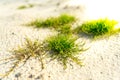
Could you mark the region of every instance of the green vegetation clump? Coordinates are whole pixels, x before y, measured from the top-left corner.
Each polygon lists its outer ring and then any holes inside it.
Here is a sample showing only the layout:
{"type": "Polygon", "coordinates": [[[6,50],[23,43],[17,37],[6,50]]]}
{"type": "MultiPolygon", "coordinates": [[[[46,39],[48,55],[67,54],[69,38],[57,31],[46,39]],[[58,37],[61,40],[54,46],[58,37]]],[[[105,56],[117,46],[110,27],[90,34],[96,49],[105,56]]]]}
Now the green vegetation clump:
{"type": "Polygon", "coordinates": [[[29,8],[34,7],[34,4],[29,4],[28,6],[29,8]]]}
{"type": "Polygon", "coordinates": [[[38,19],[34,21],[27,25],[34,26],[35,26],[39,28],[40,27],[48,27],[59,28],[61,26],[65,26],[63,25],[69,24],[73,22],[75,22],[76,18],[72,16],[65,14],[63,14],[58,17],[51,17],[45,20],[40,20],[38,19]]]}
{"type": "Polygon", "coordinates": [[[44,69],[43,59],[45,55],[44,50],[43,52],[43,47],[42,43],[37,40],[35,40],[33,41],[27,38],[26,37],[26,41],[22,46],[18,46],[17,49],[13,49],[12,51],[9,51],[13,53],[12,56],[12,57],[4,59],[2,60],[6,61],[10,60],[9,61],[13,60],[13,66],[9,69],[11,70],[7,71],[5,75],[2,76],[4,77],[8,76],[11,72],[15,70],[15,68],[19,66],[19,63],[23,62],[23,66],[30,58],[33,58],[38,59],[41,63],[41,68],[44,69]]]}
{"type": "Polygon", "coordinates": [[[47,41],[46,43],[48,43],[46,50],[47,48],[49,52],[50,50],[50,58],[51,56],[52,60],[57,59],[61,64],[62,62],[62,64],[64,67],[65,70],[67,67],[67,63],[69,63],[71,61],[75,62],[80,65],[82,65],[82,62],[81,61],[76,55],[85,50],[83,47],[84,45],[85,44],[81,43],[81,46],[80,46],[76,44],[75,43],[75,42],[77,38],[74,37],[69,35],[67,36],[68,35],[59,34],[56,36],[50,37],[47,41]]]}
{"type": "Polygon", "coordinates": [[[72,32],[71,26],[72,28],[72,26],[68,24],[63,26],[62,25],[59,29],[58,27],[58,32],[62,34],[70,34],[71,36],[72,32]]]}
{"type": "Polygon", "coordinates": [[[29,4],[27,5],[22,5],[17,8],[18,9],[23,9],[35,7],[34,6],[33,4],[29,4]]]}
{"type": "Polygon", "coordinates": [[[24,5],[23,5],[20,6],[16,9],[24,9],[28,7],[24,5]]]}
{"type": "Polygon", "coordinates": [[[78,32],[83,32],[90,35],[93,35],[94,37],[106,35],[110,35],[116,33],[117,29],[116,31],[114,28],[117,23],[118,22],[114,20],[104,19],[97,19],[99,20],[95,20],[89,21],[84,23],[75,30],[78,32]]]}

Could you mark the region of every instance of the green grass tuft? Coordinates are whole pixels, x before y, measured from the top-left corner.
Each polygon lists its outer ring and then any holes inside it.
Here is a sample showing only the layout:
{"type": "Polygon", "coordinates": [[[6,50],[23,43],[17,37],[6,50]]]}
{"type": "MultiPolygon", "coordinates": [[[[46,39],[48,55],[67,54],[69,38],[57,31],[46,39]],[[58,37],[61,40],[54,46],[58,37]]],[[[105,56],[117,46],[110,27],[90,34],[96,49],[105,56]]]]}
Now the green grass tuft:
{"type": "Polygon", "coordinates": [[[114,20],[104,19],[97,19],[99,20],[95,20],[89,21],[84,23],[76,29],[76,32],[83,32],[87,34],[92,35],[95,37],[104,36],[104,35],[108,35],[108,36],[113,34],[117,32],[118,31],[114,29],[115,26],[118,22],[114,20]]]}
{"type": "Polygon", "coordinates": [[[24,9],[28,7],[26,5],[22,5],[17,8],[18,9],[24,9]]]}
{"type": "Polygon", "coordinates": [[[75,62],[80,65],[82,65],[82,64],[81,60],[77,57],[75,56],[86,49],[83,48],[84,44],[82,43],[81,42],[82,46],[80,46],[76,44],[75,43],[75,42],[77,38],[74,37],[69,35],[69,36],[61,34],[59,34],[59,35],[51,37],[47,40],[48,45],[47,46],[48,51],[50,51],[50,55],[52,59],[52,60],[57,59],[61,64],[62,62],[62,64],[64,67],[65,70],[67,67],[67,63],[69,63],[71,61],[75,62]]]}
{"type": "Polygon", "coordinates": [[[15,70],[16,66],[17,68],[21,62],[23,62],[23,66],[30,58],[34,58],[39,60],[41,64],[41,68],[44,69],[43,59],[45,55],[44,50],[43,52],[43,47],[42,43],[37,40],[35,40],[33,41],[27,38],[26,37],[26,41],[22,46],[18,46],[16,49],[11,50],[13,51],[9,51],[13,53],[12,56],[12,57],[1,60],[1,61],[5,60],[3,61],[9,61],[13,60],[13,65],[10,69],[10,70],[6,72],[7,73],[2,76],[4,77],[8,76],[11,72],[15,70]]]}
{"type": "Polygon", "coordinates": [[[28,7],[31,8],[35,6],[34,4],[28,4],[28,7]]]}
{"type": "Polygon", "coordinates": [[[73,26],[66,24],[68,25],[64,25],[59,28],[58,29],[59,33],[64,34],[72,34],[72,30],[71,27],[73,26]]]}
{"type": "Polygon", "coordinates": [[[40,20],[38,19],[34,21],[27,25],[34,26],[35,26],[39,28],[40,27],[48,27],[59,28],[61,26],[75,22],[76,18],[73,16],[65,14],[63,14],[58,17],[51,17],[45,20],[40,20]]]}
{"type": "Polygon", "coordinates": [[[31,8],[35,6],[32,4],[28,4],[26,5],[22,5],[17,8],[18,9],[22,10],[21,9],[31,8]]]}

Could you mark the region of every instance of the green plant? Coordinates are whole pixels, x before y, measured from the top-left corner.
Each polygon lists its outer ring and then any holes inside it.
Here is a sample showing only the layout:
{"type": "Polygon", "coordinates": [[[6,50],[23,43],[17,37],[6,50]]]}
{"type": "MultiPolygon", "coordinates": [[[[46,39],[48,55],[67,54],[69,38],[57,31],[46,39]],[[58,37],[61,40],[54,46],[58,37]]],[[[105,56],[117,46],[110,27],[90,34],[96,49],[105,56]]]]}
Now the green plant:
{"type": "Polygon", "coordinates": [[[34,4],[28,4],[28,6],[29,8],[34,7],[34,4]]]}
{"type": "Polygon", "coordinates": [[[46,39],[46,43],[48,43],[47,48],[50,53],[50,58],[51,56],[52,60],[56,59],[61,63],[63,64],[65,70],[67,67],[67,63],[69,63],[71,61],[75,62],[80,65],[82,65],[82,62],[81,61],[76,55],[85,50],[83,47],[84,45],[82,42],[80,46],[77,44],[75,44],[75,42],[77,38],[74,37],[70,35],[57,34],[59,35],[51,37],[47,40],[46,39]]]}
{"type": "Polygon", "coordinates": [[[29,4],[27,5],[22,5],[17,8],[18,9],[23,9],[35,7],[34,6],[33,4],[29,4]]]}
{"type": "Polygon", "coordinates": [[[84,23],[76,29],[76,32],[83,32],[87,34],[92,35],[95,37],[106,35],[110,35],[114,33],[116,33],[117,30],[114,30],[115,25],[118,23],[118,22],[114,20],[104,19],[97,19],[99,20],[95,20],[89,21],[84,23]]]}
{"type": "Polygon", "coordinates": [[[40,20],[38,19],[34,21],[27,25],[33,26],[40,27],[48,27],[59,28],[61,26],[72,23],[73,22],[75,22],[76,18],[74,16],[66,15],[68,14],[63,14],[58,17],[51,17],[45,20],[40,20]]]}
{"type": "Polygon", "coordinates": [[[58,31],[62,34],[72,34],[72,30],[71,27],[73,26],[66,24],[68,25],[64,25],[58,28],[58,31]]]}
{"type": "Polygon", "coordinates": [[[24,9],[28,7],[24,5],[23,5],[20,6],[16,9],[24,9]]]}
{"type": "Polygon", "coordinates": [[[44,69],[43,59],[45,55],[44,50],[43,52],[43,47],[42,43],[37,40],[35,40],[33,41],[27,38],[26,37],[26,41],[22,46],[18,46],[17,49],[13,49],[12,51],[9,51],[13,53],[12,56],[12,57],[4,59],[3,58],[4,61],[13,60],[13,66],[9,69],[11,70],[7,71],[5,75],[2,76],[5,77],[9,75],[12,71],[14,71],[15,68],[18,67],[19,63],[23,62],[23,66],[27,61],[28,60],[31,58],[37,58],[41,63],[41,68],[44,69]]]}

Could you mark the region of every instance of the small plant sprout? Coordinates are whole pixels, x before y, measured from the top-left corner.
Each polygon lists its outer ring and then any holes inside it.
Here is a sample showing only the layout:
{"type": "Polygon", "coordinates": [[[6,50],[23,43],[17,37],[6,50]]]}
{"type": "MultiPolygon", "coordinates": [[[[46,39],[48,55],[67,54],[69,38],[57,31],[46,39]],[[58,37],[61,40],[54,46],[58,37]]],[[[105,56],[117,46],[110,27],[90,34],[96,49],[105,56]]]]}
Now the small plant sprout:
{"type": "Polygon", "coordinates": [[[28,4],[29,9],[30,8],[34,7],[34,4],[28,4]]]}
{"type": "Polygon", "coordinates": [[[17,8],[18,9],[24,9],[28,7],[26,5],[22,5],[17,8]]]}
{"type": "Polygon", "coordinates": [[[33,4],[29,4],[27,5],[22,5],[17,8],[18,9],[23,9],[35,7],[34,6],[33,4]]]}
{"type": "Polygon", "coordinates": [[[69,35],[67,36],[68,35],[58,34],[57,36],[53,36],[48,39],[46,43],[48,43],[47,48],[50,53],[50,58],[51,56],[52,60],[57,59],[61,64],[62,62],[62,64],[65,70],[67,67],[67,63],[70,63],[72,61],[80,65],[81,67],[83,63],[82,62],[76,55],[82,52],[83,51],[85,51],[84,47],[83,49],[84,44],[82,42],[81,44],[83,45],[80,46],[76,44],[75,43],[75,42],[77,38],[69,35]]]}
{"type": "Polygon", "coordinates": [[[39,28],[42,27],[48,27],[57,28],[57,29],[61,26],[68,24],[70,24],[76,21],[76,18],[73,16],[65,14],[63,14],[57,17],[49,17],[48,19],[44,20],[42,20],[38,19],[34,21],[27,25],[31,26],[35,26],[39,28]]]}
{"type": "Polygon", "coordinates": [[[43,59],[45,56],[45,52],[44,54],[42,43],[37,40],[35,40],[33,41],[27,38],[26,39],[25,43],[21,46],[18,46],[17,49],[14,49],[10,52],[14,53],[12,54],[13,56],[9,58],[3,59],[6,61],[10,60],[8,61],[13,60],[13,65],[10,69],[10,70],[6,72],[6,74],[2,77],[4,77],[8,76],[11,72],[15,70],[15,68],[19,66],[20,65],[18,64],[23,62],[23,66],[27,61],[28,60],[31,58],[35,58],[39,60],[41,64],[41,68],[44,69],[43,59]]]}
{"type": "Polygon", "coordinates": [[[76,29],[78,33],[79,32],[83,32],[87,34],[92,35],[95,37],[105,36],[109,36],[119,31],[118,30],[117,28],[116,30],[114,29],[115,27],[118,23],[118,22],[114,20],[110,20],[106,18],[105,19],[101,19],[89,21],[84,23],[76,29]]]}

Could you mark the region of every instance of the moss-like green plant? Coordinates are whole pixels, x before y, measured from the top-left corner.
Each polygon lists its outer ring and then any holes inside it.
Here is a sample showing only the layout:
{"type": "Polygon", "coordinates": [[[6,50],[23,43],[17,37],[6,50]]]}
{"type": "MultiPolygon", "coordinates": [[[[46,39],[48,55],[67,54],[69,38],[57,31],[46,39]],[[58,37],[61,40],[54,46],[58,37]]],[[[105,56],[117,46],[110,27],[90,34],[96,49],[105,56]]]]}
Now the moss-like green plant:
{"type": "Polygon", "coordinates": [[[28,6],[29,8],[34,7],[34,4],[28,4],[28,6]]]}
{"type": "Polygon", "coordinates": [[[46,40],[48,44],[46,50],[47,48],[49,52],[50,50],[50,56],[52,59],[52,60],[56,59],[61,63],[63,64],[65,70],[67,67],[67,63],[69,63],[71,61],[75,62],[80,65],[82,65],[82,62],[76,55],[85,50],[83,47],[84,45],[85,44],[81,43],[81,46],[80,46],[76,44],[75,43],[75,42],[77,38],[74,37],[69,35],[67,36],[68,35],[59,34],[59,35],[51,37],[47,40],[46,40]]]}
{"type": "Polygon", "coordinates": [[[66,25],[64,25],[59,28],[58,28],[57,32],[58,31],[62,34],[72,34],[72,29],[71,28],[72,26],[68,24],[66,25]]]}
{"type": "Polygon", "coordinates": [[[37,40],[35,40],[33,41],[27,38],[26,37],[26,41],[22,46],[18,46],[17,49],[13,49],[12,51],[9,51],[13,53],[12,56],[12,57],[4,59],[2,59],[6,61],[10,60],[8,61],[13,60],[13,66],[9,69],[11,70],[7,71],[5,75],[2,76],[5,77],[9,75],[12,71],[14,71],[15,68],[19,66],[19,63],[23,62],[24,65],[26,63],[28,59],[33,58],[37,58],[41,63],[42,70],[44,67],[43,60],[45,53],[44,54],[42,43],[37,40]]]}
{"type": "Polygon", "coordinates": [[[116,33],[116,31],[119,31],[114,29],[115,26],[118,22],[114,20],[104,19],[97,19],[99,20],[95,20],[89,21],[84,23],[76,29],[76,32],[83,32],[87,34],[92,35],[95,37],[106,35],[110,35],[116,33]]]}
{"type": "Polygon", "coordinates": [[[22,5],[17,8],[18,9],[24,9],[28,7],[26,5],[22,5]]]}
{"type": "Polygon", "coordinates": [[[48,27],[59,28],[61,26],[72,23],[73,22],[75,22],[76,18],[73,16],[65,14],[63,14],[58,17],[51,17],[45,20],[40,20],[38,19],[34,21],[27,25],[33,26],[40,27],[48,27]]]}
{"type": "Polygon", "coordinates": [[[27,5],[22,5],[17,8],[18,9],[23,9],[35,7],[34,6],[33,4],[29,4],[27,5]]]}

